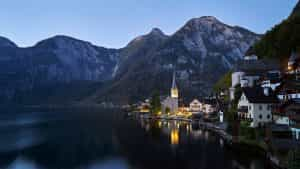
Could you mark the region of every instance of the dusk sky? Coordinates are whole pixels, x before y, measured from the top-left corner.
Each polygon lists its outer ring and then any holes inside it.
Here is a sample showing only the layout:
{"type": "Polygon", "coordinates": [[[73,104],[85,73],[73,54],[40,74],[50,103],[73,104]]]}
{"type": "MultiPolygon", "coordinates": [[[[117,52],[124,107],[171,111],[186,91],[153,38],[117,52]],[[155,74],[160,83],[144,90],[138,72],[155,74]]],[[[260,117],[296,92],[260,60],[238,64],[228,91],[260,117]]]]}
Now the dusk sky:
{"type": "Polygon", "coordinates": [[[56,35],[66,35],[91,42],[99,46],[115,48],[123,47],[131,40],[137,36],[147,33],[154,27],[158,27],[167,34],[172,34],[185,24],[191,18],[203,16],[214,16],[226,24],[237,25],[247,28],[257,33],[263,33],[267,30],[287,17],[291,12],[297,1],[298,0],[105,0],[13,0],[1,1],[0,10],[0,35],[9,38],[20,46],[31,46],[43,39],[56,35]]]}

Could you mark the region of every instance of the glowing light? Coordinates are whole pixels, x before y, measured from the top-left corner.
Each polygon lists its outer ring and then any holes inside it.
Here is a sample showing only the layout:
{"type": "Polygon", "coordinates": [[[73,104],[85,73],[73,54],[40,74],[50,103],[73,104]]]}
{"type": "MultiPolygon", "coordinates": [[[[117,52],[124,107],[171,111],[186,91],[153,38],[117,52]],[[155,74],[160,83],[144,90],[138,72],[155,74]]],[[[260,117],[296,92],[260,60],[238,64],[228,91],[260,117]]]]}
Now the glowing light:
{"type": "Polygon", "coordinates": [[[179,129],[180,127],[180,123],[177,123],[176,127],[179,129]]]}
{"type": "Polygon", "coordinates": [[[162,128],[162,122],[160,120],[158,123],[158,127],[161,128],[162,128]]]}
{"type": "Polygon", "coordinates": [[[174,145],[178,145],[179,143],[179,132],[176,128],[175,130],[172,130],[171,133],[171,144],[174,145]]]}

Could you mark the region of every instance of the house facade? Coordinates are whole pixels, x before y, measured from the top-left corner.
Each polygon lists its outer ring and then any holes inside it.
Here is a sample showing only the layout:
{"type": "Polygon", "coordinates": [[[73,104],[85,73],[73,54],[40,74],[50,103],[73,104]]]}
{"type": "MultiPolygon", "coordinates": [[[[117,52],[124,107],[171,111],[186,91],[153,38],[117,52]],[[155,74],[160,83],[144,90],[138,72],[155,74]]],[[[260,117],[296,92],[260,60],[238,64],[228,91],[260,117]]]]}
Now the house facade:
{"type": "Polygon", "coordinates": [[[190,103],[189,108],[190,112],[194,114],[196,114],[202,112],[202,104],[199,100],[195,99],[190,103]]]}
{"type": "Polygon", "coordinates": [[[274,104],[277,104],[278,100],[277,101],[276,95],[273,94],[269,88],[253,87],[252,88],[246,87],[248,88],[242,88],[242,92],[243,91],[238,103],[238,115],[241,120],[246,120],[251,121],[251,127],[261,127],[267,124],[272,122],[272,108],[274,104]]]}

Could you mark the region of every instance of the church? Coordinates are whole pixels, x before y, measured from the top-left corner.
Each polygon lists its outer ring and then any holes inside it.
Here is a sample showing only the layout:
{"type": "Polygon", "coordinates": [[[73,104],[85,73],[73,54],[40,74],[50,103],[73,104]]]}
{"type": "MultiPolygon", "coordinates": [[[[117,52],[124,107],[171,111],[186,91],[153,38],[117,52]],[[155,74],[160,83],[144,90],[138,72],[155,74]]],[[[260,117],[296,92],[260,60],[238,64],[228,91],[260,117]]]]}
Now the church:
{"type": "Polygon", "coordinates": [[[176,83],[176,75],[174,71],[173,75],[172,86],[170,92],[170,96],[169,96],[164,100],[163,100],[161,104],[162,104],[162,112],[165,113],[177,113],[178,111],[178,102],[179,94],[178,89],[176,83]]]}

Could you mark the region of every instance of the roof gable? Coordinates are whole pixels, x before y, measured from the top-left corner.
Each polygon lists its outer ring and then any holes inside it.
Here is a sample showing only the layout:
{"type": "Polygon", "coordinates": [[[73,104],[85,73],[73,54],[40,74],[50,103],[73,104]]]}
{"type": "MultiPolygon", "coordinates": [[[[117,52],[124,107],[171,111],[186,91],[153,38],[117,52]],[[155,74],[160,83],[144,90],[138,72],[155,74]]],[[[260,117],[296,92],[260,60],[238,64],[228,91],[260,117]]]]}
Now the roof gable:
{"type": "Polygon", "coordinates": [[[242,88],[243,93],[246,97],[250,104],[251,103],[277,103],[279,102],[278,99],[275,94],[270,88],[269,90],[269,95],[265,95],[263,90],[264,90],[263,88],[259,87],[255,87],[249,88],[251,87],[245,87],[247,88],[242,88]]]}

